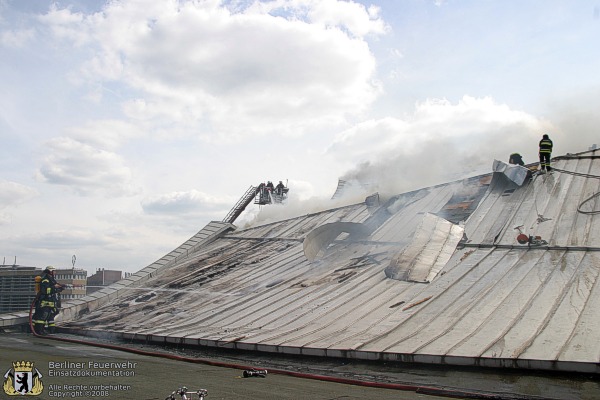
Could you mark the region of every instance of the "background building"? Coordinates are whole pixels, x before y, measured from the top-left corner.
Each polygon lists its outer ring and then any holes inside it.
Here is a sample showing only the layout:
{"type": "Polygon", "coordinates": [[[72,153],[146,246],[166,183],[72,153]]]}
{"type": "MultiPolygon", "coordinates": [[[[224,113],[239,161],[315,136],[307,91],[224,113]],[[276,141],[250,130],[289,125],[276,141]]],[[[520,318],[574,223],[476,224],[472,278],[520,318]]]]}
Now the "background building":
{"type": "MultiPolygon", "coordinates": [[[[43,274],[43,268],[14,265],[0,265],[0,314],[4,313],[29,310],[30,306],[36,295],[35,288],[35,277],[43,274]]],[[[61,293],[61,299],[67,300],[84,297],[86,295],[87,275],[87,271],[73,268],[67,269],[57,269],[55,271],[55,278],[58,282],[67,286],[61,293]]]]}
{"type": "Polygon", "coordinates": [[[15,265],[0,265],[0,314],[4,313],[29,310],[30,306],[36,295],[35,288],[35,276],[41,275],[42,270],[39,268],[15,265]]]}
{"type": "Polygon", "coordinates": [[[107,286],[120,280],[129,275],[127,272],[123,277],[123,272],[118,270],[106,270],[103,268],[98,268],[96,273],[87,278],[87,294],[90,294],[103,288],[101,287],[107,286]]]}
{"type": "Polygon", "coordinates": [[[57,282],[67,286],[67,289],[64,289],[61,293],[62,300],[69,300],[83,297],[86,295],[87,279],[87,270],[77,268],[61,269],[57,268],[54,273],[55,278],[57,282]]]}

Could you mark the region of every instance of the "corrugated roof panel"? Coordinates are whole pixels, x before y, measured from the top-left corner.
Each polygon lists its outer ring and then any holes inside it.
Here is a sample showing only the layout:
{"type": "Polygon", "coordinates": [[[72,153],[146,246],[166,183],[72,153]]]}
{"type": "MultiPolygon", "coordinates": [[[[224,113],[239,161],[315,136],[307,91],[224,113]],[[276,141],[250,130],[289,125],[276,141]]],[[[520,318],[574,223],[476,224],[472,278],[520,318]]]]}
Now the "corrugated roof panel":
{"type": "MultiPolygon", "coordinates": [[[[581,201],[583,191],[591,193],[599,190],[598,180],[553,173],[554,174],[539,175],[530,183],[507,192],[512,189],[510,183],[499,181],[484,200],[476,212],[472,214],[466,228],[467,237],[474,243],[517,245],[516,238],[520,231],[528,235],[540,236],[551,244],[562,246],[588,246],[588,229],[577,229],[583,225],[591,227],[589,217],[577,212],[577,207],[581,201]]],[[[559,168],[564,166],[560,163],[555,163],[559,168]]],[[[583,164],[584,169],[588,169],[587,165],[583,164]]]]}
{"type": "MultiPolygon", "coordinates": [[[[480,326],[477,332],[452,350],[451,354],[456,355],[467,354],[481,356],[496,354],[492,357],[513,358],[518,356],[531,338],[541,327],[548,316],[552,313],[553,299],[560,290],[560,286],[572,271],[558,272],[550,267],[550,263],[555,256],[551,252],[539,251],[524,256],[524,262],[517,263],[511,268],[517,268],[521,279],[513,281],[513,290],[503,299],[486,323],[480,326]],[[531,269],[521,268],[521,266],[527,267],[538,257],[531,269]]],[[[504,284],[510,283],[504,280],[504,284]]]]}
{"type": "Polygon", "coordinates": [[[426,212],[437,213],[452,196],[452,188],[443,187],[445,188],[426,189],[423,194],[416,199],[411,199],[411,202],[405,205],[402,199],[387,206],[388,212],[393,213],[391,217],[386,221],[372,235],[373,240],[385,242],[400,241],[405,241],[409,240],[412,233],[414,233],[421,222],[426,212]],[[398,202],[402,202],[400,206],[396,206],[398,202]]]}
{"type": "Polygon", "coordinates": [[[401,324],[397,324],[399,317],[394,317],[395,321],[391,321],[389,331],[380,332],[375,339],[366,344],[363,350],[372,352],[376,349],[396,352],[403,347],[402,342],[416,335],[420,334],[422,330],[429,330],[429,325],[434,324],[435,320],[447,314],[462,318],[466,307],[472,299],[477,299],[493,283],[484,278],[486,273],[498,274],[497,270],[492,267],[503,257],[493,252],[486,257],[486,263],[479,263],[469,270],[457,267],[447,273],[433,284],[424,286],[415,298],[409,300],[408,305],[404,307],[402,315],[404,320],[401,324]],[[424,299],[429,299],[421,303],[416,304],[424,299]],[[412,304],[416,306],[406,309],[412,304]]]}
{"type": "MultiPolygon", "coordinates": [[[[525,279],[533,266],[537,262],[537,258],[524,260],[525,252],[519,251],[504,251],[478,250],[474,252],[470,251],[464,254],[468,261],[463,262],[455,269],[447,273],[449,279],[454,280],[453,274],[464,273],[468,274],[476,268],[480,270],[478,274],[481,278],[475,283],[464,281],[467,287],[462,299],[456,301],[440,314],[427,330],[424,340],[419,344],[418,351],[431,354],[455,354],[458,348],[465,348],[470,350],[472,354],[485,347],[490,342],[480,341],[478,336],[487,337],[498,334],[504,324],[512,323],[508,317],[510,313],[502,312],[503,304],[515,295],[516,286],[525,279]],[[485,274],[481,275],[482,270],[485,274]]],[[[438,303],[437,298],[432,302],[432,306],[438,303]]]]}
{"type": "Polygon", "coordinates": [[[365,204],[357,204],[349,206],[342,207],[332,210],[309,214],[302,216],[247,229],[240,231],[235,231],[231,233],[232,236],[254,238],[275,238],[279,237],[294,238],[301,238],[313,229],[325,223],[330,222],[344,221],[355,222],[362,222],[367,219],[369,215],[368,210],[365,204]]]}
{"type": "Polygon", "coordinates": [[[443,267],[450,258],[463,234],[462,228],[432,214],[427,213],[422,219],[421,223],[415,233],[410,244],[403,249],[400,253],[394,256],[390,263],[385,269],[385,275],[392,279],[426,283],[430,282],[443,267]]]}
{"type": "MultiPolygon", "coordinates": [[[[591,297],[591,292],[597,281],[600,268],[597,264],[592,264],[592,258],[581,252],[573,252],[566,254],[554,267],[557,282],[550,283],[548,290],[555,289],[553,293],[548,293],[548,303],[552,304],[537,332],[530,339],[531,343],[525,343],[522,353],[518,355],[526,358],[530,357],[537,358],[544,357],[557,360],[567,347],[575,332],[580,320],[580,316],[589,302],[598,304],[598,300],[591,297]],[[552,283],[556,284],[552,288],[552,283]]],[[[598,362],[598,358],[593,356],[597,354],[598,344],[587,349],[588,362],[598,362]]]]}
{"type": "Polygon", "coordinates": [[[304,239],[303,244],[304,253],[307,259],[311,262],[318,258],[320,258],[326,254],[329,246],[334,245],[335,240],[341,237],[345,240],[351,240],[366,239],[370,232],[367,226],[361,223],[349,222],[335,222],[321,225],[308,233],[304,239]]]}
{"type": "MultiPolygon", "coordinates": [[[[220,346],[241,343],[249,348],[300,353],[341,355],[360,358],[431,357],[443,361],[487,365],[509,365],[515,359],[529,366],[597,371],[600,357],[600,280],[600,217],[577,212],[579,204],[600,190],[600,180],[580,174],[600,175],[598,159],[570,157],[552,162],[557,169],[574,172],[580,176],[559,172],[538,176],[519,187],[501,174],[495,174],[490,184],[486,175],[399,195],[370,215],[365,204],[343,207],[225,234],[158,271],[158,275],[144,281],[150,288],[139,288],[73,322],[70,326],[91,326],[95,329],[197,339],[220,346]],[[303,252],[303,240],[316,228],[339,221],[359,224],[372,234],[359,240],[343,234],[328,244],[322,256],[309,263],[303,252]],[[463,220],[467,241],[451,252],[444,248],[431,252],[429,239],[416,246],[420,231],[436,236],[443,230],[419,228],[428,212],[456,223],[463,220]],[[419,279],[432,281],[428,284],[399,281],[387,278],[384,271],[395,256],[410,251],[419,265],[419,279]],[[531,246],[515,241],[519,232],[547,239],[549,246],[531,246]],[[425,271],[432,268],[439,274],[424,279],[425,271]]],[[[600,210],[598,198],[585,207],[600,210]]],[[[441,243],[450,236],[445,231],[437,242],[441,243]]],[[[447,222],[439,226],[459,228],[447,222]]]]}
{"type": "MultiPolygon", "coordinates": [[[[581,311],[577,313],[577,321],[574,322],[574,326],[568,342],[562,349],[558,357],[559,360],[582,362],[597,362],[600,358],[600,318],[598,318],[598,311],[600,308],[600,279],[598,279],[600,264],[600,256],[596,253],[586,255],[582,263],[586,264],[590,273],[582,276],[577,283],[574,290],[578,290],[580,285],[584,288],[582,289],[584,305],[581,311]],[[585,296],[589,289],[589,295],[585,296]]],[[[523,353],[523,356],[529,356],[530,352],[523,353]]]]}

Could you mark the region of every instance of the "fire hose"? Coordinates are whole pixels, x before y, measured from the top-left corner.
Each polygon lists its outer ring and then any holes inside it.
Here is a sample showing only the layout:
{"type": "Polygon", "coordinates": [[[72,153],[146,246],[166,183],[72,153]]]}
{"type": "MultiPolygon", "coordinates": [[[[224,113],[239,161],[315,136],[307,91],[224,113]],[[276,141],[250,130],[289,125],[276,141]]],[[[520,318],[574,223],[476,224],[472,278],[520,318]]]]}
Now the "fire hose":
{"type": "MultiPolygon", "coordinates": [[[[281,369],[269,369],[268,373],[293,377],[366,387],[406,391],[428,395],[453,398],[476,399],[531,399],[531,396],[523,396],[511,394],[504,394],[477,392],[472,392],[458,389],[442,388],[413,384],[391,383],[345,378],[302,372],[298,372],[281,369]]],[[[126,352],[143,356],[158,357],[172,360],[232,369],[244,370],[244,376],[266,376],[266,372],[257,374],[246,371],[257,371],[254,367],[238,364],[201,358],[183,356],[153,351],[130,348],[114,344],[103,343],[85,340],[37,334],[33,328],[32,315],[35,304],[35,299],[31,304],[29,312],[29,324],[32,334],[36,337],[45,339],[91,346],[126,352]]]]}

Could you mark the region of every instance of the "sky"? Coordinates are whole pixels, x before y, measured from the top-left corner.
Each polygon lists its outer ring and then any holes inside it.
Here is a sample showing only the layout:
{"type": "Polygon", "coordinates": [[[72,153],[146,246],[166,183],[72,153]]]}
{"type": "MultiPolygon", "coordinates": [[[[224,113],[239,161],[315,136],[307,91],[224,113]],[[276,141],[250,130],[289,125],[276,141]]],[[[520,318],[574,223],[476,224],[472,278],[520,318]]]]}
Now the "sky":
{"type": "Polygon", "coordinates": [[[386,196],[491,171],[494,158],[507,162],[510,152],[520,152],[527,163],[536,161],[539,139],[547,133],[554,142],[554,155],[581,152],[600,140],[600,0],[459,0],[394,0],[352,1],[330,0],[276,0],[272,1],[164,0],[90,1],[0,0],[0,257],[9,265],[72,267],[83,268],[90,274],[101,268],[135,272],[163,257],[212,221],[221,221],[250,186],[282,180],[290,189],[287,206],[250,206],[234,223],[243,228],[362,201],[374,191],[386,196]],[[339,179],[366,184],[369,192],[331,201],[339,179]]]}

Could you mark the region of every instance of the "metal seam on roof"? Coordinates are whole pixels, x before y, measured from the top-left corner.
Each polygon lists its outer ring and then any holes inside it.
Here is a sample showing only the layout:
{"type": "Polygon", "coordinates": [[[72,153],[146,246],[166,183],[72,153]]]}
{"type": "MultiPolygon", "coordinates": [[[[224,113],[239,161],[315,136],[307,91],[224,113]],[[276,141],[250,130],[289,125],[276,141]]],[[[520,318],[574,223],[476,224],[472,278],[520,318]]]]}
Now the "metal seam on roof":
{"type": "MultiPolygon", "coordinates": [[[[162,273],[144,280],[146,286],[172,289],[141,304],[132,302],[136,295],[120,289],[118,298],[79,319],[66,324],[74,329],[85,329],[86,324],[95,324],[97,329],[125,332],[125,326],[137,326],[134,336],[189,340],[207,345],[280,352],[375,359],[394,359],[441,363],[574,370],[598,372],[600,317],[594,312],[600,304],[598,255],[600,232],[598,216],[580,214],[576,208],[582,200],[600,189],[598,179],[556,173],[537,177],[520,188],[496,173],[490,183],[480,177],[433,186],[397,196],[379,207],[379,215],[370,214],[364,204],[334,209],[220,235],[212,244],[202,244],[194,254],[185,254],[161,269],[162,273]],[[404,282],[387,279],[383,271],[395,255],[409,244],[426,212],[462,218],[466,236],[430,284],[404,282]],[[312,229],[337,221],[372,225],[372,236],[356,242],[344,236],[332,242],[323,258],[309,264],[302,254],[301,242],[312,229]],[[527,235],[540,235],[549,245],[537,247],[517,244],[517,226],[527,235]],[[181,326],[181,313],[187,315],[181,326]],[[144,306],[148,315],[139,313],[144,306]]],[[[557,169],[598,175],[600,166],[596,158],[574,159],[554,160],[557,169]]]]}

